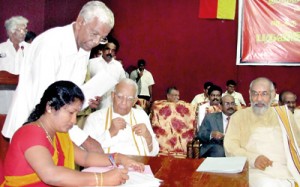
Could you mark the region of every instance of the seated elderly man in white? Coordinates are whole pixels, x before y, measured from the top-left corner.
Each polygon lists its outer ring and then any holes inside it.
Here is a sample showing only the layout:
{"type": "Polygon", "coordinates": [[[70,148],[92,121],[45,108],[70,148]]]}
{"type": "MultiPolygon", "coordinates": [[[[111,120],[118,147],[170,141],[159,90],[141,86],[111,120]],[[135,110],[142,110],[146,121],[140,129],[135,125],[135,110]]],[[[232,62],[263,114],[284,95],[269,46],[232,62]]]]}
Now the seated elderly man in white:
{"type": "Polygon", "coordinates": [[[111,95],[112,99],[112,106],[97,111],[89,115],[84,126],[84,131],[99,142],[102,146],[105,153],[116,153],[116,152],[129,155],[150,156],[154,156],[158,154],[159,149],[159,145],[151,126],[148,115],[141,109],[135,109],[133,106],[137,99],[137,84],[130,79],[124,78],[116,85],[114,90],[111,95]]]}

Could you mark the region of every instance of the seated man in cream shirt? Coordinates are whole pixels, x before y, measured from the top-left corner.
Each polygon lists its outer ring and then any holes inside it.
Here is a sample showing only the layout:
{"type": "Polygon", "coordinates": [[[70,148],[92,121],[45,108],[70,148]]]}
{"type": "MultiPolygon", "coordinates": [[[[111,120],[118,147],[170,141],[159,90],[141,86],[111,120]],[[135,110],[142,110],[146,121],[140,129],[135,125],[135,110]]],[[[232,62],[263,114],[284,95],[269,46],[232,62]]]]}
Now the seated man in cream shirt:
{"type": "Polygon", "coordinates": [[[261,77],[251,81],[249,93],[250,95],[251,107],[238,111],[231,116],[226,135],[224,139],[224,145],[226,156],[243,156],[247,157],[250,166],[249,173],[249,179],[250,187],[267,187],[271,186],[282,187],[295,186],[296,181],[300,185],[300,176],[299,172],[300,167],[296,164],[300,159],[297,157],[291,157],[291,151],[299,152],[294,148],[297,148],[300,142],[299,132],[291,113],[286,107],[270,107],[272,101],[275,95],[275,92],[273,84],[269,79],[261,77]],[[291,132],[286,130],[287,129],[291,130],[291,132]],[[293,144],[293,147],[289,146],[293,144]]]}
{"type": "Polygon", "coordinates": [[[102,146],[105,153],[114,153],[116,152],[129,155],[154,156],[158,154],[159,149],[159,145],[151,126],[148,115],[141,109],[132,108],[137,99],[137,85],[132,79],[124,78],[116,85],[114,90],[111,95],[112,99],[112,106],[93,112],[87,119],[84,126],[84,131],[99,142],[102,146]]]}

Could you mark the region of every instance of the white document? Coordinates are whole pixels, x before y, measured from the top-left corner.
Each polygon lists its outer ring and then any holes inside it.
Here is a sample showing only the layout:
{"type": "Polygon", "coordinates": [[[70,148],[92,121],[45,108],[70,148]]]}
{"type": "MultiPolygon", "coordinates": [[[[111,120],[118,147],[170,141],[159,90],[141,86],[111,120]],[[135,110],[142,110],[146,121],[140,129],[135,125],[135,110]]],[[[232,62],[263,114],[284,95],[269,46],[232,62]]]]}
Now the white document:
{"type": "Polygon", "coordinates": [[[90,99],[95,99],[95,96],[101,96],[103,95],[117,84],[118,81],[110,74],[103,69],[104,70],[99,70],[99,72],[93,77],[83,85],[80,87],[84,93],[85,99],[82,109],[86,108],[90,99]]]}
{"type": "Polygon", "coordinates": [[[246,157],[209,157],[205,159],[197,169],[196,171],[201,172],[205,172],[224,173],[239,173],[243,171],[244,166],[246,162],[246,157]]]}
{"type": "MultiPolygon", "coordinates": [[[[135,171],[131,169],[129,169],[128,176],[129,174],[129,179],[127,180],[125,184],[120,185],[120,186],[125,187],[159,187],[162,181],[162,180],[155,178],[150,167],[150,165],[145,165],[145,169],[143,173],[140,173],[135,171]]],[[[113,166],[110,166],[106,167],[92,167],[81,170],[84,172],[95,172],[99,173],[102,172],[106,172],[114,168],[113,166]]],[[[123,166],[119,166],[119,168],[123,168],[123,166]]]]}

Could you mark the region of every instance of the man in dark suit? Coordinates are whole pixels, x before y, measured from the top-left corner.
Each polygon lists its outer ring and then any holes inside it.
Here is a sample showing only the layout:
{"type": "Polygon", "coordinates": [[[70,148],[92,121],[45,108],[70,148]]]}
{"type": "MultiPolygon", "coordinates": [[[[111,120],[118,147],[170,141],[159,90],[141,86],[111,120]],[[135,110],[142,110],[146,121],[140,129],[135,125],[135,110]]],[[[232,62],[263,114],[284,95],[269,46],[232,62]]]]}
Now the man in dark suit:
{"type": "Polygon", "coordinates": [[[224,149],[223,146],[223,142],[224,136],[226,131],[229,118],[236,110],[235,102],[234,98],[230,95],[226,95],[222,97],[221,102],[222,112],[218,112],[209,114],[205,116],[204,120],[202,122],[199,130],[197,135],[200,140],[202,144],[202,146],[200,152],[200,156],[203,157],[224,157],[225,155],[224,149]]]}

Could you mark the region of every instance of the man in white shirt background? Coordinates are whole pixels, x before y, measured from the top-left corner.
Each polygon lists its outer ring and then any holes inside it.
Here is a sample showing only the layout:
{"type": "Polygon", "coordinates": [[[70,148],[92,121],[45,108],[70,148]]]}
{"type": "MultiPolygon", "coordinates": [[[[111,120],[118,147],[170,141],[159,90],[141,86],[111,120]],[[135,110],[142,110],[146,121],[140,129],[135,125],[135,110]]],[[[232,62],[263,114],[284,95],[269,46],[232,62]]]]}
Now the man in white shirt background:
{"type": "Polygon", "coordinates": [[[203,93],[196,95],[192,101],[191,104],[195,105],[200,104],[200,105],[206,103],[204,102],[209,102],[208,90],[213,84],[212,82],[208,81],[204,83],[204,86],[203,93]]]}
{"type": "Polygon", "coordinates": [[[227,90],[221,95],[223,96],[227,94],[232,95],[234,97],[236,105],[239,106],[246,106],[246,104],[243,97],[241,93],[235,91],[235,90],[237,83],[233,80],[228,80],[226,83],[226,88],[227,90]]]}

